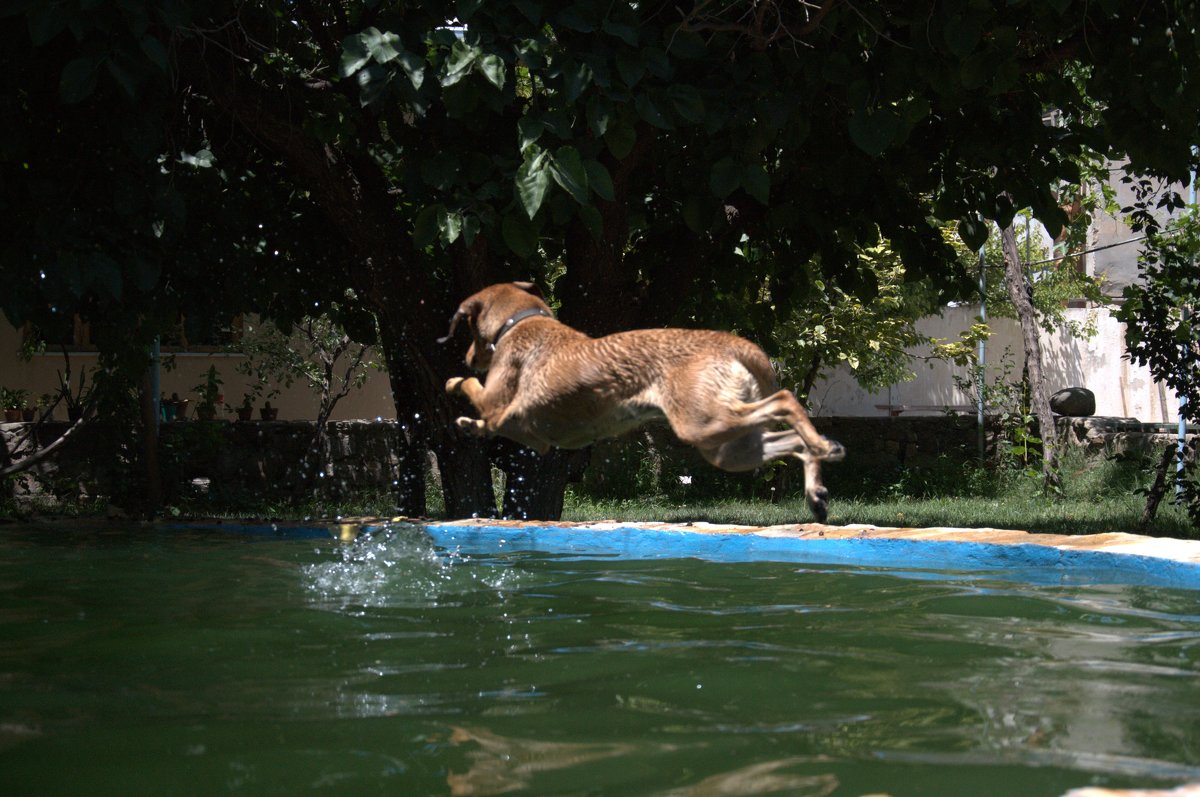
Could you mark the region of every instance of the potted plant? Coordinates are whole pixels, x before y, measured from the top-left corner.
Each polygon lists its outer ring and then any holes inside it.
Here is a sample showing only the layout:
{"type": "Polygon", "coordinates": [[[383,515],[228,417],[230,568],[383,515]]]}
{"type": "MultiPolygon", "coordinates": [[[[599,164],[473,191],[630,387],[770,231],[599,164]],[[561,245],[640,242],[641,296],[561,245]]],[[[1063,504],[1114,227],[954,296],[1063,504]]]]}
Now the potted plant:
{"type": "Polygon", "coordinates": [[[37,410],[35,405],[26,400],[21,409],[21,419],[25,422],[32,422],[36,420],[36,414],[37,410]]]}
{"type": "Polygon", "coordinates": [[[260,410],[261,419],[265,421],[273,421],[277,419],[278,413],[278,408],[272,406],[268,399],[260,410]]]}
{"type": "Polygon", "coordinates": [[[205,375],[205,380],[193,388],[200,398],[196,408],[196,414],[199,419],[211,421],[216,417],[218,408],[223,402],[223,396],[220,391],[220,386],[223,382],[215,365],[211,365],[205,375]]]}
{"type": "Polygon", "coordinates": [[[22,418],[22,410],[25,404],[27,394],[25,390],[0,387],[0,405],[3,409],[5,422],[20,422],[22,418]]]}
{"type": "Polygon", "coordinates": [[[244,394],[242,404],[235,409],[231,410],[236,414],[239,421],[251,421],[253,414],[255,395],[256,391],[252,391],[244,394]]]}
{"type": "Polygon", "coordinates": [[[82,417],[85,408],[91,400],[93,389],[87,386],[86,371],[81,368],[76,388],[72,388],[72,370],[69,358],[64,354],[66,361],[65,371],[57,371],[60,386],[58,395],[65,404],[69,421],[73,423],[77,421],[82,417]]]}
{"type": "Polygon", "coordinates": [[[36,410],[43,415],[43,421],[52,418],[53,411],[56,405],[58,400],[54,394],[48,393],[43,393],[38,398],[36,404],[36,410]]]}

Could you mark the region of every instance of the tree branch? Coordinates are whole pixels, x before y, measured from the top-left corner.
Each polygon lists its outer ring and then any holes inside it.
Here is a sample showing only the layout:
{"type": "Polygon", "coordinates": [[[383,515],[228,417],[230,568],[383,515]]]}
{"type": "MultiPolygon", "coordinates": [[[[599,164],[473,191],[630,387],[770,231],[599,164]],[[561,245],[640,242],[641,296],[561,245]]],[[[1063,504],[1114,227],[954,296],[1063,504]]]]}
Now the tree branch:
{"type": "Polygon", "coordinates": [[[31,454],[5,467],[0,469],[0,478],[26,471],[47,458],[67,443],[70,439],[90,418],[93,413],[94,403],[89,403],[80,418],[76,421],[59,437],[53,442],[31,454]]]}

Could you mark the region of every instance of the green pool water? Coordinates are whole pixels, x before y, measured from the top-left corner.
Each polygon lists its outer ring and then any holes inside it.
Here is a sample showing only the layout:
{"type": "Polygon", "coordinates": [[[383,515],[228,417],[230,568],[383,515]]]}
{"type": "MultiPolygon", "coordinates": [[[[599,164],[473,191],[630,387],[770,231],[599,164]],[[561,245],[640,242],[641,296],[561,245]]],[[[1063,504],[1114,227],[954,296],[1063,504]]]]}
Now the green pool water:
{"type": "Polygon", "coordinates": [[[879,570],[773,563],[720,564],[688,559],[626,561],[521,552],[467,556],[437,549],[414,530],[384,533],[349,544],[137,529],[75,531],[0,527],[0,795],[361,794],[864,795],[1057,795],[1084,785],[1169,787],[1200,778],[1200,593],[1143,587],[1032,586],[956,573],[904,574],[879,570]]]}

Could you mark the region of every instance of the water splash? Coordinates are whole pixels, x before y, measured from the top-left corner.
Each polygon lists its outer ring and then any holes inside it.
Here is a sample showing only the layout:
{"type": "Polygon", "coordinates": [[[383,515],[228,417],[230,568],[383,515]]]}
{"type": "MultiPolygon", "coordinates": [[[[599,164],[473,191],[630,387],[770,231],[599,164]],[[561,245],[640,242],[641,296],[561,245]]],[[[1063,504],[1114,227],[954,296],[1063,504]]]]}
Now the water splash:
{"type": "Polygon", "coordinates": [[[336,611],[354,611],[367,608],[398,607],[434,607],[453,601],[465,594],[483,590],[497,593],[500,597],[519,586],[522,574],[509,563],[493,559],[478,562],[463,554],[438,548],[420,527],[407,524],[395,524],[380,532],[361,536],[353,542],[333,549],[334,559],[307,565],[302,569],[305,586],[320,607],[336,611]]]}

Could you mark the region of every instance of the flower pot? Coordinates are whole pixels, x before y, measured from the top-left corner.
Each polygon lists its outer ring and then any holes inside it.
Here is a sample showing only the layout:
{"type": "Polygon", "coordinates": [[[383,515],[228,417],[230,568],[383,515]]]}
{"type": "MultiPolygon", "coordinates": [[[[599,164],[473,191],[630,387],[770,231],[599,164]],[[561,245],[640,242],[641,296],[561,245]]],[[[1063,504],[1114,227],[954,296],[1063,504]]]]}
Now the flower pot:
{"type": "Polygon", "coordinates": [[[5,422],[13,423],[21,421],[21,408],[6,408],[4,411],[5,422]]]}
{"type": "Polygon", "coordinates": [[[263,421],[276,421],[278,413],[278,408],[270,407],[260,408],[260,416],[263,421]]]}
{"type": "Polygon", "coordinates": [[[36,418],[36,408],[24,408],[21,412],[21,419],[25,422],[33,422],[36,418]]]}
{"type": "Polygon", "coordinates": [[[235,410],[238,421],[251,421],[253,414],[253,407],[244,406],[243,407],[239,407],[235,410]]]}
{"type": "Polygon", "coordinates": [[[216,415],[216,409],[214,406],[206,405],[198,405],[196,411],[197,419],[204,421],[211,421],[215,419],[216,415]]]}

